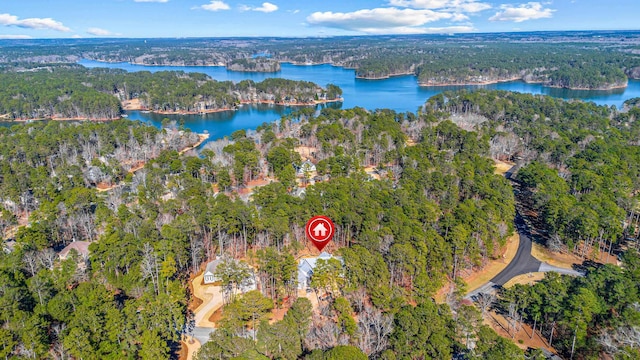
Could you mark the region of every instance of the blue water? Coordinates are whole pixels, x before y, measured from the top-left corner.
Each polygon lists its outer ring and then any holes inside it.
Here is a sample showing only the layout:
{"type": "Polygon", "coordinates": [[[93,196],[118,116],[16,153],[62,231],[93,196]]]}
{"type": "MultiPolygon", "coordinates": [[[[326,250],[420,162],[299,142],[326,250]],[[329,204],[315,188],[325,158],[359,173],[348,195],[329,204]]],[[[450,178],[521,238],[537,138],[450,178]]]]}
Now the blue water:
{"type": "Polygon", "coordinates": [[[444,91],[464,88],[473,89],[481,88],[505,90],[526,93],[550,95],[558,98],[569,99],[576,98],[595,102],[600,105],[614,105],[620,108],[625,100],[635,97],[640,97],[640,80],[630,80],[627,88],[608,91],[579,91],[546,87],[539,84],[528,84],[521,81],[516,81],[480,86],[446,86],[424,87],[418,86],[415,76],[402,76],[379,80],[355,79],[355,71],[329,65],[294,65],[283,62],[281,72],[271,73],[237,72],[227,71],[225,67],[142,66],[125,63],[107,63],[85,60],[81,60],[80,64],[86,67],[104,67],[124,69],[131,72],[140,71],[147,71],[154,72],[167,70],[204,73],[219,81],[224,81],[228,80],[236,82],[247,79],[259,81],[272,77],[279,77],[289,79],[310,81],[323,86],[330,83],[340,86],[343,90],[344,103],[342,108],[351,108],[357,106],[372,110],[379,108],[387,108],[402,112],[409,111],[414,112],[430,97],[444,91]]]}
{"type": "MultiPolygon", "coordinates": [[[[640,96],[640,80],[630,80],[627,88],[608,91],[579,91],[546,87],[539,84],[528,84],[521,81],[516,81],[480,86],[457,86],[423,87],[418,86],[415,76],[402,76],[381,80],[370,80],[356,79],[354,71],[328,65],[299,66],[286,63],[282,64],[280,72],[272,73],[237,72],[227,71],[225,67],[144,66],[125,63],[107,63],[87,60],[83,60],[78,63],[88,68],[103,67],[123,69],[130,72],[143,71],[179,71],[205,73],[217,80],[238,82],[247,79],[258,81],[273,77],[310,81],[323,86],[330,83],[340,86],[343,90],[344,103],[331,105],[336,107],[349,108],[358,106],[367,109],[388,108],[400,112],[415,111],[430,97],[447,90],[486,88],[536,94],[542,94],[565,99],[575,98],[594,102],[600,105],[613,105],[620,108],[625,100],[640,96]]],[[[210,139],[215,139],[231,134],[234,130],[255,128],[263,123],[276,120],[296,109],[274,106],[244,106],[239,111],[200,115],[159,115],[150,113],[130,112],[129,119],[147,122],[159,127],[163,118],[179,121],[183,120],[186,127],[198,132],[208,131],[211,135],[210,139]]]]}
{"type": "MultiPolygon", "coordinates": [[[[244,105],[235,111],[229,111],[199,115],[169,115],[149,113],[137,111],[127,111],[128,119],[141,121],[156,126],[160,126],[164,118],[168,118],[176,121],[178,125],[184,124],[185,127],[190,129],[195,132],[202,133],[207,132],[211,135],[209,140],[221,138],[241,129],[254,129],[263,123],[270,123],[296,110],[296,108],[272,105],[244,105]]],[[[333,104],[329,104],[325,106],[333,106],[333,104]]]]}

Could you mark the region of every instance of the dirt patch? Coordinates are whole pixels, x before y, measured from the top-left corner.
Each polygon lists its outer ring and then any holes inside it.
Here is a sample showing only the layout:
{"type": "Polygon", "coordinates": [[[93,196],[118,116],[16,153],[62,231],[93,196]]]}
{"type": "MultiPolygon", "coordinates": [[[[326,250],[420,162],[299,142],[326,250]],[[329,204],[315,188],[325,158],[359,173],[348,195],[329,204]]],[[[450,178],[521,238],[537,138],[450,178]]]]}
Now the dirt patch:
{"type": "Polygon", "coordinates": [[[192,360],[196,352],[200,349],[201,345],[200,343],[197,339],[189,337],[186,337],[184,341],[181,342],[181,346],[186,348],[187,354],[185,358],[182,357],[182,347],[181,350],[181,355],[180,359],[192,360]]]}
{"type": "Polygon", "coordinates": [[[315,312],[319,310],[319,305],[318,298],[314,292],[306,292],[306,290],[298,290],[298,297],[304,297],[308,299],[311,302],[313,311],[315,312]]]}
{"type": "MultiPolygon", "coordinates": [[[[474,270],[466,274],[462,275],[462,279],[467,283],[467,291],[470,292],[480,287],[489,281],[507,267],[508,265],[514,258],[518,248],[520,239],[517,233],[508,238],[506,245],[501,250],[502,256],[498,259],[489,261],[482,269],[474,270]]],[[[448,283],[439,290],[434,297],[435,301],[438,303],[444,303],[446,299],[446,296],[450,291],[453,285],[452,283],[448,283]]]]}
{"type": "Polygon", "coordinates": [[[222,318],[223,312],[222,307],[220,307],[212,313],[211,314],[208,318],[208,321],[211,323],[218,323],[222,318]]]}
{"type": "Polygon", "coordinates": [[[573,265],[579,265],[583,263],[583,260],[576,256],[572,254],[561,253],[557,252],[552,252],[546,248],[542,245],[537,243],[532,243],[532,256],[541,261],[546,262],[551,265],[563,268],[569,269],[573,269],[573,265]]]}
{"type": "Polygon", "coordinates": [[[181,341],[180,344],[180,348],[177,353],[178,357],[179,360],[187,360],[188,358],[188,345],[183,341],[181,341]]]}
{"type": "Polygon", "coordinates": [[[495,167],[494,173],[499,175],[503,175],[515,165],[514,163],[506,162],[494,159],[495,167]]]}
{"type": "Polygon", "coordinates": [[[143,161],[139,161],[139,162],[132,164],[130,170],[129,168],[128,173],[132,174],[140,170],[144,167],[146,163],[143,161]]]}
{"type": "Polygon", "coordinates": [[[109,191],[113,189],[119,185],[117,184],[108,184],[103,182],[96,184],[96,190],[99,192],[104,192],[109,191]]]}
{"type": "Polygon", "coordinates": [[[126,100],[122,102],[122,106],[124,110],[132,111],[133,110],[144,110],[140,99],[138,98],[133,98],[135,99],[126,100]]]}
{"type": "Polygon", "coordinates": [[[259,187],[264,186],[269,184],[274,181],[273,180],[268,178],[264,178],[266,179],[262,179],[252,180],[248,182],[247,183],[247,187],[250,188],[259,187]]]}
{"type": "Polygon", "coordinates": [[[511,340],[519,347],[524,350],[530,347],[533,348],[544,348],[553,353],[557,354],[556,350],[548,345],[545,339],[541,337],[539,331],[536,330],[532,337],[532,328],[526,324],[522,324],[518,326],[518,332],[510,329],[508,322],[503,316],[494,312],[488,312],[485,316],[484,323],[490,326],[501,336],[511,340]]]}
{"type": "Polygon", "coordinates": [[[318,151],[316,147],[303,146],[299,146],[294,149],[294,151],[298,152],[301,157],[303,158],[312,159],[314,154],[318,151]]]}
{"type": "Polygon", "coordinates": [[[288,306],[283,308],[277,308],[272,310],[271,313],[269,321],[270,325],[283,319],[288,310],[288,306]]]}
{"type": "Polygon", "coordinates": [[[543,272],[535,272],[531,273],[519,275],[511,279],[502,286],[505,288],[509,288],[517,284],[527,285],[531,285],[543,279],[546,273],[543,272]]]}
{"type": "Polygon", "coordinates": [[[190,294],[192,294],[188,307],[188,309],[192,311],[193,312],[203,304],[203,300],[194,295],[194,291],[193,284],[189,281],[189,286],[190,294]]]}

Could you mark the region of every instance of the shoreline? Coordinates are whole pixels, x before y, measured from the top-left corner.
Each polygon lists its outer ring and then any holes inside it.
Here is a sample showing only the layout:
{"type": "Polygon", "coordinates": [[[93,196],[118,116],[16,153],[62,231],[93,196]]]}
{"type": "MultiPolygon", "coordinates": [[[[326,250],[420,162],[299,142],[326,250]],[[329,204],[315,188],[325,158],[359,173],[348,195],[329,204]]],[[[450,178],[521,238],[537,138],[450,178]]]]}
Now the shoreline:
{"type": "Polygon", "coordinates": [[[179,151],[180,156],[181,155],[191,150],[196,149],[209,139],[210,135],[209,133],[197,133],[199,137],[199,141],[194,144],[179,151]]]}
{"type": "Polygon", "coordinates": [[[356,75],[356,79],[369,80],[383,80],[388,79],[394,77],[407,76],[411,75],[412,76],[416,76],[414,72],[406,72],[402,73],[394,73],[386,75],[379,77],[372,77],[356,75]]]}
{"type": "Polygon", "coordinates": [[[541,84],[546,87],[571,90],[580,91],[609,91],[619,89],[624,89],[628,87],[628,83],[624,85],[612,86],[604,88],[580,88],[578,87],[574,88],[570,87],[566,87],[551,85],[546,85],[543,83],[541,84]]]}
{"type": "Polygon", "coordinates": [[[418,86],[423,87],[433,87],[456,86],[483,86],[506,82],[521,81],[528,84],[539,84],[544,87],[554,88],[559,89],[564,89],[576,91],[609,91],[619,89],[624,89],[628,87],[628,82],[624,85],[613,86],[609,86],[605,88],[589,88],[567,87],[560,86],[547,84],[545,81],[528,81],[520,77],[509,78],[511,79],[494,80],[481,82],[469,83],[441,83],[431,84],[423,82],[418,81],[418,86]]]}
{"type": "Polygon", "coordinates": [[[84,58],[80,60],[85,60],[108,64],[128,64],[138,66],[162,67],[160,66],[168,67],[227,67],[223,64],[215,64],[193,65],[187,65],[181,64],[183,65],[173,64],[150,64],[128,61],[112,61],[102,60],[96,59],[84,58]]]}
{"type": "Polygon", "coordinates": [[[76,117],[77,118],[68,118],[52,117],[50,118],[35,118],[25,119],[19,118],[21,119],[7,119],[6,122],[26,123],[30,122],[39,121],[83,121],[104,122],[115,121],[123,118],[122,117],[114,118],[102,118],[96,119],[76,117]]]}
{"type": "MultiPolygon", "coordinates": [[[[316,100],[312,103],[284,102],[277,102],[268,100],[256,101],[241,101],[238,106],[249,105],[272,105],[288,107],[298,107],[313,106],[330,103],[343,102],[344,98],[339,98],[332,100],[316,100]]],[[[237,107],[233,107],[216,109],[209,109],[201,111],[157,111],[144,108],[135,108],[131,107],[126,109],[126,111],[148,111],[153,114],[170,115],[198,115],[231,111],[238,111],[237,107]]]]}
{"type": "MultiPolygon", "coordinates": [[[[180,150],[178,155],[182,155],[187,152],[191,150],[196,149],[200,146],[207,140],[208,140],[211,134],[205,133],[195,133],[199,136],[199,140],[195,143],[180,150]]],[[[105,187],[98,187],[97,184],[95,188],[97,192],[106,192],[112,190],[117,187],[122,186],[124,179],[119,182],[105,187]]],[[[128,170],[128,173],[133,174],[140,170],[144,168],[147,162],[143,162],[128,170]]]]}
{"type": "MultiPolygon", "coordinates": [[[[150,110],[144,107],[123,107],[123,111],[147,111],[154,114],[165,115],[199,115],[223,112],[232,111],[237,111],[237,108],[231,108],[209,109],[201,111],[158,111],[150,110]]],[[[114,121],[125,118],[127,116],[122,116],[115,118],[100,118],[96,119],[76,117],[77,118],[59,118],[61,117],[20,119],[0,118],[0,121],[6,122],[25,123],[36,121],[84,121],[103,122],[114,121]]],[[[330,103],[342,102],[345,100],[342,97],[334,100],[316,100],[311,103],[296,103],[278,102],[265,100],[256,102],[254,101],[248,101],[242,102],[237,106],[248,105],[272,105],[288,107],[296,107],[315,106],[330,103]]]]}
{"type": "Polygon", "coordinates": [[[167,115],[199,115],[206,114],[223,112],[230,111],[234,111],[237,109],[233,108],[207,109],[200,111],[158,111],[150,110],[146,108],[133,108],[131,109],[127,109],[127,111],[147,111],[154,114],[167,115]]]}
{"type": "MultiPolygon", "coordinates": [[[[528,84],[541,84],[545,87],[582,91],[609,91],[619,89],[624,89],[628,87],[628,83],[624,85],[612,86],[597,88],[577,88],[549,85],[542,81],[528,81],[520,77],[515,77],[510,79],[489,81],[470,83],[450,83],[444,82],[432,84],[418,81],[418,86],[423,87],[465,86],[480,86],[491,85],[503,82],[522,81],[528,84]]],[[[226,67],[227,71],[272,74],[280,72],[242,71],[228,69],[226,65],[219,64],[205,65],[188,65],[166,64],[147,64],[124,61],[110,61],[91,59],[85,59],[87,60],[111,64],[129,64],[139,66],[153,66],[158,67],[162,66],[171,67],[226,67]]],[[[306,66],[329,65],[347,70],[358,70],[355,68],[339,65],[330,62],[314,63],[298,63],[290,61],[283,61],[275,60],[281,63],[286,63],[295,66],[306,66]]],[[[417,77],[414,72],[407,72],[405,73],[396,73],[387,75],[380,77],[368,77],[355,75],[355,79],[368,80],[385,80],[394,77],[413,75],[417,77]]],[[[640,80],[640,78],[627,77],[630,80],[640,80]]]]}
{"type": "Polygon", "coordinates": [[[432,87],[455,86],[479,86],[490,85],[504,82],[521,81],[525,81],[520,77],[512,77],[514,78],[487,81],[470,83],[459,83],[441,82],[433,84],[418,81],[418,86],[423,87],[432,87]]]}

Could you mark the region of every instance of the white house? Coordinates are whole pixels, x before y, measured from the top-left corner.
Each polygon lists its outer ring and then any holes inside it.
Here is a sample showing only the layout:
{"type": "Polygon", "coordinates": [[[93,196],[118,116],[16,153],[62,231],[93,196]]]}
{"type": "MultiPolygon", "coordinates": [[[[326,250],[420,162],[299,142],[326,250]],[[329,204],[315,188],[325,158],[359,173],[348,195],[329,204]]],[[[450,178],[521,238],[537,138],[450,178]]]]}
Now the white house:
{"type": "Polygon", "coordinates": [[[221,280],[215,275],[215,273],[217,268],[219,264],[223,262],[224,258],[222,257],[218,257],[217,259],[212,261],[207,264],[204,274],[203,278],[204,280],[204,284],[211,284],[221,280]]]}
{"type": "MultiPolygon", "coordinates": [[[[221,280],[216,274],[217,267],[228,258],[223,256],[216,259],[208,263],[203,275],[204,284],[212,284],[221,280]]],[[[238,290],[242,293],[257,289],[257,285],[253,269],[250,269],[251,276],[242,283],[238,285],[238,290]]]]}
{"type": "Polygon", "coordinates": [[[306,172],[307,173],[314,173],[317,171],[316,167],[311,161],[307,160],[298,166],[294,163],[294,167],[298,176],[304,176],[306,172]]]}
{"type": "Polygon", "coordinates": [[[305,289],[310,287],[310,283],[313,272],[319,259],[328,260],[334,258],[340,260],[342,263],[342,258],[334,256],[326,252],[322,252],[318,257],[304,258],[300,259],[298,265],[298,289],[305,289]]]}

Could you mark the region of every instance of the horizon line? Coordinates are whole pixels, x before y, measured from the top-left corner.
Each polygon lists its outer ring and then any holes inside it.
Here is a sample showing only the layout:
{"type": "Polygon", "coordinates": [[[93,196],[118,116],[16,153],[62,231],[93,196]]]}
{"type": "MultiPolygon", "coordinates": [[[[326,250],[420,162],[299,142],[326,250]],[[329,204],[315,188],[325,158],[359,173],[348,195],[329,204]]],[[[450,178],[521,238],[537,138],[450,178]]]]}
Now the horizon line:
{"type": "MultiPolygon", "coordinates": [[[[358,34],[348,35],[344,34],[338,35],[318,35],[296,36],[262,35],[238,35],[216,36],[179,36],[123,37],[70,37],[16,38],[0,38],[0,41],[21,41],[44,40],[98,40],[102,39],[117,40],[126,40],[163,39],[167,40],[192,39],[285,39],[334,38],[357,37],[386,37],[390,36],[397,37],[405,37],[420,36],[424,37],[435,36],[459,36],[478,35],[501,34],[516,34],[539,33],[567,33],[590,32],[609,32],[613,33],[622,32],[640,32],[640,28],[636,29],[599,29],[595,30],[591,29],[561,30],[522,30],[500,31],[490,31],[484,32],[480,31],[468,32],[451,33],[409,34],[396,34],[392,33],[386,34],[358,34]]],[[[12,34],[4,34],[7,36],[12,36],[12,34]]]]}

